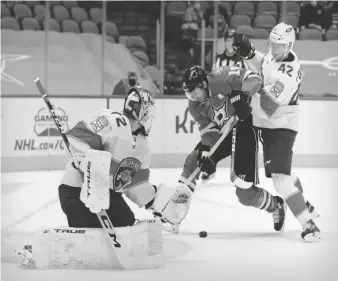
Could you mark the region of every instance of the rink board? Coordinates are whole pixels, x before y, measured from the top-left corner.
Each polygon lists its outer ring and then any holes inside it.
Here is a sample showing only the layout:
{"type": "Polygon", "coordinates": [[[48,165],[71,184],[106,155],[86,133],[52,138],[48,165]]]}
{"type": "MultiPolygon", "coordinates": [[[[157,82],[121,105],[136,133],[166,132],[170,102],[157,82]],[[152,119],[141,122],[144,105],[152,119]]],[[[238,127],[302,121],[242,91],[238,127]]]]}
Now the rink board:
{"type": "MultiPolygon", "coordinates": [[[[63,168],[67,160],[65,147],[41,98],[3,98],[1,107],[2,115],[2,139],[1,148],[2,172],[7,172],[37,170],[55,170],[63,168]]],[[[338,167],[338,128],[337,124],[338,116],[338,100],[301,100],[299,123],[299,131],[294,149],[294,166],[305,167],[338,167]]],[[[200,135],[197,127],[187,110],[187,99],[157,99],[156,115],[149,140],[152,153],[152,167],[182,167],[186,157],[199,141],[200,135]]],[[[75,125],[81,117],[94,110],[108,107],[119,110],[123,107],[123,99],[91,98],[53,98],[52,101],[63,126],[68,129],[75,125]]],[[[229,166],[229,160],[221,162],[221,166],[229,166]]]]}

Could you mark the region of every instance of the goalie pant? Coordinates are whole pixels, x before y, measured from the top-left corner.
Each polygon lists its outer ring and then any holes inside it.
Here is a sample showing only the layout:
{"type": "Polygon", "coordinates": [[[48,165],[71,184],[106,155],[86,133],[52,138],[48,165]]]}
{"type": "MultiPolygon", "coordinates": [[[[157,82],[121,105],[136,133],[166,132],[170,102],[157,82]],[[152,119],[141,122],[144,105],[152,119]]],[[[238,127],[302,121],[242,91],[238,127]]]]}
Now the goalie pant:
{"type": "MultiPolygon", "coordinates": [[[[102,228],[102,227],[96,214],[92,213],[85,205],[80,199],[81,187],[75,187],[63,184],[59,185],[59,198],[61,206],[63,211],[67,217],[68,225],[70,227],[102,228]]],[[[110,206],[108,210],[107,208],[107,213],[113,225],[116,227],[130,226],[134,224],[135,220],[134,214],[122,196],[122,193],[118,193],[110,190],[110,206]]]]}

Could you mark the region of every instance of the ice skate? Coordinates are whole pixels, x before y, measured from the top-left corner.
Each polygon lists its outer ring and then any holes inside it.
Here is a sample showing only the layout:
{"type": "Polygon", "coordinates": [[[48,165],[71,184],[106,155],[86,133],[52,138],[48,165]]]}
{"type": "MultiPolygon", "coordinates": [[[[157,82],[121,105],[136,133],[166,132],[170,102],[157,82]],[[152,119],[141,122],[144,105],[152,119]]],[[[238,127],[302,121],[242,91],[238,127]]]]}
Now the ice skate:
{"type": "Polygon", "coordinates": [[[274,229],[277,231],[282,232],[284,231],[285,223],[285,216],[287,208],[287,206],[282,198],[278,196],[273,197],[277,200],[277,208],[273,213],[274,229]]]}
{"type": "Polygon", "coordinates": [[[321,237],[321,233],[319,229],[313,221],[312,219],[305,224],[303,232],[301,233],[301,237],[307,242],[318,242],[322,239],[321,237]]]}
{"type": "Polygon", "coordinates": [[[306,201],[306,205],[308,209],[311,216],[311,218],[315,219],[316,218],[320,217],[319,213],[318,213],[313,205],[308,201],[306,201]]]}

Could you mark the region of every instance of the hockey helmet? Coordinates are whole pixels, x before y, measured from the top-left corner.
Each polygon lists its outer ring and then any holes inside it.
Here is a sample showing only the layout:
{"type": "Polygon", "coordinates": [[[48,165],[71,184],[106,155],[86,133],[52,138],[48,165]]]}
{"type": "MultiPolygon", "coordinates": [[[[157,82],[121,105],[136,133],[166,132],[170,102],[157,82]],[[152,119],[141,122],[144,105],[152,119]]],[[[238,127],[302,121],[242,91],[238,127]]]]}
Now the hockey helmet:
{"type": "Polygon", "coordinates": [[[282,58],[280,60],[284,59],[292,49],[295,41],[295,32],[292,26],[288,25],[283,22],[282,22],[278,24],[272,29],[272,30],[269,36],[269,49],[274,57],[278,56],[282,58]]]}
{"type": "Polygon", "coordinates": [[[204,89],[208,89],[208,84],[207,75],[203,69],[198,65],[195,65],[190,68],[186,69],[186,70],[183,77],[183,89],[187,97],[191,100],[196,100],[193,96],[194,92],[197,88],[204,89]]]}
{"type": "Polygon", "coordinates": [[[128,91],[128,95],[125,99],[124,108],[124,114],[131,118],[139,121],[143,128],[143,134],[148,136],[150,132],[154,115],[155,107],[155,102],[154,98],[149,91],[140,86],[135,86],[128,91]]]}
{"type": "Polygon", "coordinates": [[[224,40],[226,40],[228,38],[234,38],[235,34],[236,34],[236,30],[234,29],[230,29],[232,28],[228,29],[224,32],[224,40]]]}

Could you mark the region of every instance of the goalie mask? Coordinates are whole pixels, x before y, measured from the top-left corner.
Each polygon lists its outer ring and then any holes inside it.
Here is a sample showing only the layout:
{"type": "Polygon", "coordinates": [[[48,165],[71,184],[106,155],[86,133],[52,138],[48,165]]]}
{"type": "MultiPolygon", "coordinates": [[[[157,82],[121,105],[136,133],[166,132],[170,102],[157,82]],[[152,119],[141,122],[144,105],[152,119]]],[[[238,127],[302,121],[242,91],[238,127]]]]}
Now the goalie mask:
{"type": "Polygon", "coordinates": [[[206,73],[205,72],[200,66],[196,65],[186,70],[183,77],[183,89],[188,99],[194,101],[201,101],[205,99],[204,95],[205,96],[208,96],[208,89],[209,87],[206,73]],[[205,95],[204,91],[205,92],[207,93],[206,95],[205,95]]]}
{"type": "Polygon", "coordinates": [[[124,114],[131,118],[139,121],[143,128],[143,134],[148,136],[150,132],[154,115],[155,107],[155,101],[153,97],[150,92],[140,86],[137,86],[129,90],[127,97],[125,98],[124,109],[124,114]]]}
{"type": "Polygon", "coordinates": [[[295,41],[295,32],[292,26],[282,22],[278,24],[272,29],[272,30],[269,36],[269,50],[274,58],[275,60],[280,61],[284,59],[289,53],[292,49],[295,41]]]}

